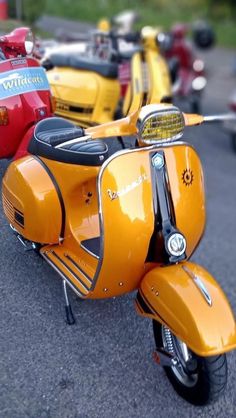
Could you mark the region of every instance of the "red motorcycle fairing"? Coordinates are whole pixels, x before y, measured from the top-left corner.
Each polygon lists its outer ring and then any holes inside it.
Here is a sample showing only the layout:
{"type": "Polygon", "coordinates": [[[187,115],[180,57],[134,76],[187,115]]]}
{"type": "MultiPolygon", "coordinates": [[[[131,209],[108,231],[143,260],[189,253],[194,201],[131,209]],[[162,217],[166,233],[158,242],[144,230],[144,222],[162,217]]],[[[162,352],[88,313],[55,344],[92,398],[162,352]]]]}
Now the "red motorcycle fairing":
{"type": "Polygon", "coordinates": [[[1,91],[0,98],[0,109],[6,113],[6,119],[3,123],[0,119],[0,158],[8,158],[13,157],[16,153],[21,143],[23,137],[25,137],[24,146],[21,146],[20,156],[26,155],[28,142],[26,140],[28,130],[40,120],[46,117],[52,116],[51,101],[51,93],[42,69],[36,60],[31,58],[17,58],[0,62],[0,87],[1,91]],[[39,74],[38,77],[31,77],[32,71],[39,74]]]}

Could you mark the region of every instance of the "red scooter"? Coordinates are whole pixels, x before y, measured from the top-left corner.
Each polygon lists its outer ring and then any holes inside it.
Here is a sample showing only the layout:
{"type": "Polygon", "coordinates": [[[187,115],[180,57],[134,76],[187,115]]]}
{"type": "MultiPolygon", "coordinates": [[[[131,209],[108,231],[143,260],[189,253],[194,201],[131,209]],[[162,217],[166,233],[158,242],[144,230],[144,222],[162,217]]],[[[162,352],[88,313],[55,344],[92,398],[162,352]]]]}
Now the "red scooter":
{"type": "MultiPolygon", "coordinates": [[[[193,45],[187,38],[187,35],[191,28],[186,24],[175,24],[170,31],[171,41],[167,45],[165,55],[168,59],[176,57],[178,61],[178,71],[176,80],[173,87],[173,92],[174,96],[182,100],[183,99],[189,102],[192,113],[201,113],[201,97],[207,83],[204,61],[196,56],[193,45]]],[[[204,22],[197,22],[193,27],[193,39],[196,46],[202,49],[210,48],[215,42],[213,30],[204,22]]]]}
{"type": "Polygon", "coordinates": [[[53,115],[53,106],[49,84],[44,70],[32,56],[34,47],[34,39],[30,28],[18,28],[7,35],[0,37],[0,158],[18,158],[27,154],[27,149],[28,143],[31,138],[35,124],[42,119],[53,115]]]}

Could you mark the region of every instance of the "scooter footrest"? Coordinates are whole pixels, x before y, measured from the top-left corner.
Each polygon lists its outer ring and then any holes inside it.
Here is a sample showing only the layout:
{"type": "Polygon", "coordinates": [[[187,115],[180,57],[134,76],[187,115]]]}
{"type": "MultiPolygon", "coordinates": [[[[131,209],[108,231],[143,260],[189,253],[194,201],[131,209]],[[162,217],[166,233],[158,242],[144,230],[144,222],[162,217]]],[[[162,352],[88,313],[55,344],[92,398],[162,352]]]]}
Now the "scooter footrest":
{"type": "Polygon", "coordinates": [[[90,272],[85,271],[85,267],[80,265],[79,259],[71,252],[68,252],[66,248],[62,244],[57,246],[51,246],[43,247],[40,251],[41,254],[45,259],[73,289],[81,298],[86,298],[90,292],[92,288],[93,282],[94,272],[90,271],[90,272]]]}

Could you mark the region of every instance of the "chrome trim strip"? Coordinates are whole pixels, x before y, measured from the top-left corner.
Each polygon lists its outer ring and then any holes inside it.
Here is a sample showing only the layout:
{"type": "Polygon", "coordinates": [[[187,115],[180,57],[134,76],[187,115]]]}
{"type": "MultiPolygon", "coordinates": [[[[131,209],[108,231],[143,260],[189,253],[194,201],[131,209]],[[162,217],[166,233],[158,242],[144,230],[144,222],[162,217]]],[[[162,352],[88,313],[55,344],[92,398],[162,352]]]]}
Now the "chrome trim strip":
{"type": "Polygon", "coordinates": [[[69,280],[57,267],[49,258],[46,253],[40,252],[40,253],[47,262],[62,278],[62,279],[66,281],[67,283],[72,289],[80,298],[85,299],[85,295],[84,295],[77,290],[77,289],[69,280]]]}
{"type": "Polygon", "coordinates": [[[231,112],[231,113],[215,115],[205,116],[203,118],[204,122],[208,123],[209,122],[213,122],[230,121],[236,121],[236,116],[234,112],[231,112]]]}
{"type": "Polygon", "coordinates": [[[88,135],[83,136],[78,138],[71,139],[73,140],[66,141],[55,146],[54,148],[60,149],[61,148],[65,145],[69,145],[78,143],[87,141],[91,139],[92,138],[88,135]]]}
{"type": "Polygon", "coordinates": [[[212,306],[212,300],[210,295],[204,284],[199,277],[194,274],[187,266],[183,265],[182,264],[182,269],[187,273],[190,278],[192,278],[196,286],[200,291],[209,306],[212,306]]]}
{"type": "Polygon", "coordinates": [[[92,285],[92,280],[89,275],[82,270],[82,269],[77,263],[70,255],[66,254],[64,254],[64,257],[68,259],[77,269],[92,285]]]}
{"type": "Polygon", "coordinates": [[[98,257],[97,255],[93,253],[89,250],[81,243],[80,242],[80,247],[84,250],[89,254],[94,257],[94,258],[99,259],[99,255],[98,257]]]}

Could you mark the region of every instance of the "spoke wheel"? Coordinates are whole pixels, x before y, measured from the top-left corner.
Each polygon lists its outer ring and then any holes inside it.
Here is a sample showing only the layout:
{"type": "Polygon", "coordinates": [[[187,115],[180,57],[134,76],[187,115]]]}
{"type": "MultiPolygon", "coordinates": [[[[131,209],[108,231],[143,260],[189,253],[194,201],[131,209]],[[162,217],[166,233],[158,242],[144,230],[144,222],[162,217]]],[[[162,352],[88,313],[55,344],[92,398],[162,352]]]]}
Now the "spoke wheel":
{"type": "Polygon", "coordinates": [[[195,354],[179,339],[166,327],[160,324],[156,321],[153,321],[154,338],[155,338],[156,347],[163,348],[174,356],[176,362],[170,367],[164,367],[167,376],[177,393],[190,403],[197,405],[206,405],[218,399],[224,391],[227,381],[227,364],[226,357],[224,354],[216,356],[206,357],[200,357],[195,354]]]}

